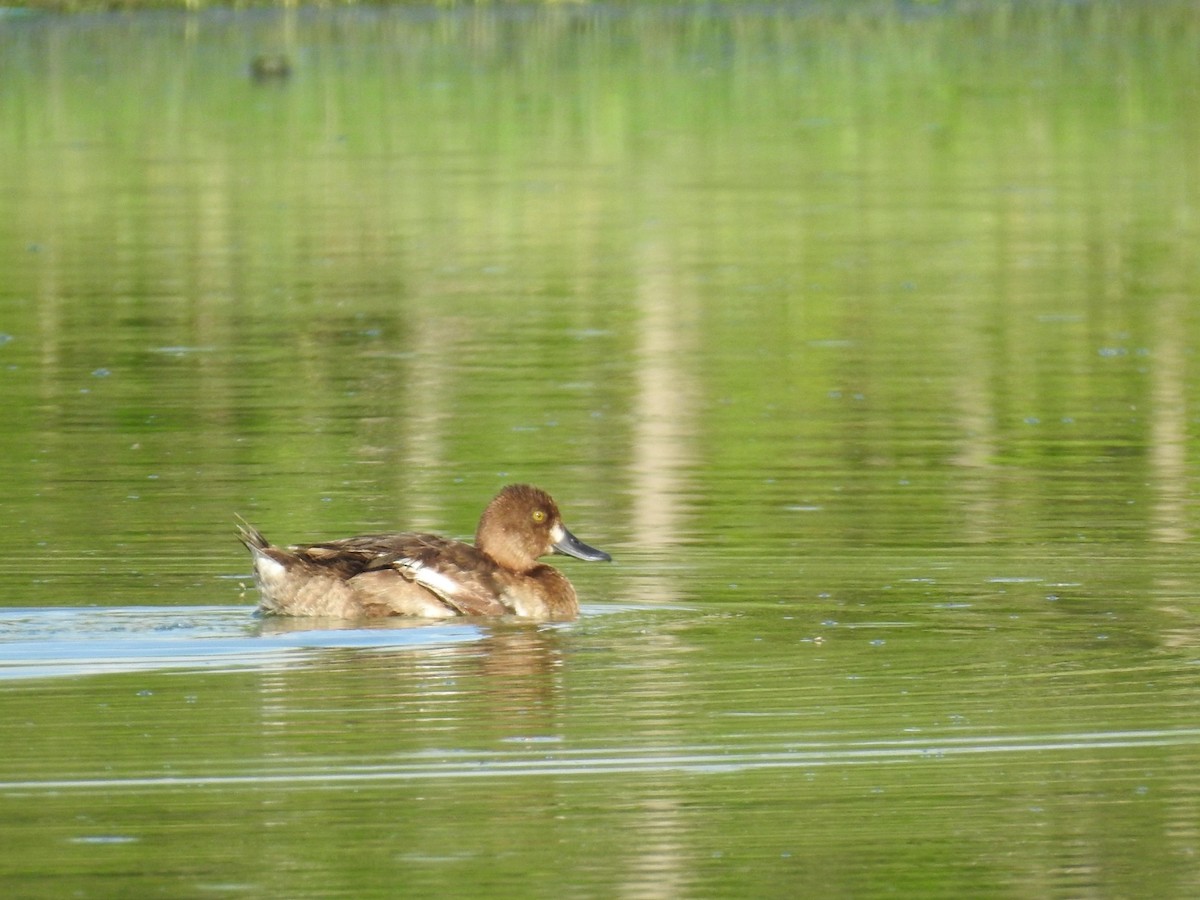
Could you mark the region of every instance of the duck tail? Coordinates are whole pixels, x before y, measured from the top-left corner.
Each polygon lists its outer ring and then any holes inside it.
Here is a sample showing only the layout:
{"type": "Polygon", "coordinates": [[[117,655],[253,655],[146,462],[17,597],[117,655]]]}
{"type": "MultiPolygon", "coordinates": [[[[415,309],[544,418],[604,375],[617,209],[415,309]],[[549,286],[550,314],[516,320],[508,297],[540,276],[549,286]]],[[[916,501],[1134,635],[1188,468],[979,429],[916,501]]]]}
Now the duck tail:
{"type": "Polygon", "coordinates": [[[239,540],[253,553],[267,549],[269,546],[268,542],[260,531],[239,515],[235,514],[237,522],[239,540]]]}

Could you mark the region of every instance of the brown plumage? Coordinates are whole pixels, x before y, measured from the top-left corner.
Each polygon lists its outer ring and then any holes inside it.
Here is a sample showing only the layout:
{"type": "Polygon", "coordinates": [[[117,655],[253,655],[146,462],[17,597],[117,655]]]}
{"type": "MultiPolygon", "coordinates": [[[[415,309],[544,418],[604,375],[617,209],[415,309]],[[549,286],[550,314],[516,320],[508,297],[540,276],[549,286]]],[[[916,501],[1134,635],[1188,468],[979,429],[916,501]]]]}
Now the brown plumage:
{"type": "Polygon", "coordinates": [[[610,560],[609,555],[580,542],[564,526],[556,504],[546,492],[528,485],[509,485],[494,498],[481,517],[473,545],[426,533],[370,534],[329,542],[280,548],[271,545],[256,528],[241,520],[238,535],[252,555],[263,614],[351,618],[401,615],[431,617],[516,615],[542,619],[574,618],[579,612],[574,586],[557,569],[537,561],[539,557],[557,552],[585,560],[610,560]]]}

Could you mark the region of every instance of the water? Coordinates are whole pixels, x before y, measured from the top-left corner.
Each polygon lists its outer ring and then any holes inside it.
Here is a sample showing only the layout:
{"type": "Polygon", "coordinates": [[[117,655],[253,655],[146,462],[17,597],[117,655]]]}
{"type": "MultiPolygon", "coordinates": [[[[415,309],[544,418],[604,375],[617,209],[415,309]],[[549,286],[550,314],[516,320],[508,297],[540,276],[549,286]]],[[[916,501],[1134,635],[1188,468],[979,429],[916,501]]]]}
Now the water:
{"type": "Polygon", "coordinates": [[[1200,30],[1189,5],[1019,4],[691,7],[632,6],[8,18],[0,28],[0,517],[0,710],[4,724],[2,885],[9,896],[982,896],[1194,896],[1200,889],[1196,443],[1200,30]],[[284,543],[404,526],[469,536],[484,502],[504,483],[521,480],[550,489],[575,534],[615,555],[612,566],[561,562],[584,602],[577,623],[292,623],[257,619],[235,512],[284,543]],[[289,77],[254,77],[254,59],[288,58],[289,77]]]}

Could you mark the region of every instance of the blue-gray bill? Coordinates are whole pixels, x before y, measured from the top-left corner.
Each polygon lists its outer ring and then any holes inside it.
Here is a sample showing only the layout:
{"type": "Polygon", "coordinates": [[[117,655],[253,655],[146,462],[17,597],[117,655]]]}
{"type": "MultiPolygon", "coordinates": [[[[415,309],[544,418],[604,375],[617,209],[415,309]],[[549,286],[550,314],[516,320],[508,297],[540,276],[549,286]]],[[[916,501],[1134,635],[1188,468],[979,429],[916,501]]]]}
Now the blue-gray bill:
{"type": "Polygon", "coordinates": [[[562,538],[553,544],[554,552],[586,561],[611,561],[611,556],[605,552],[585,544],[564,528],[562,538]]]}

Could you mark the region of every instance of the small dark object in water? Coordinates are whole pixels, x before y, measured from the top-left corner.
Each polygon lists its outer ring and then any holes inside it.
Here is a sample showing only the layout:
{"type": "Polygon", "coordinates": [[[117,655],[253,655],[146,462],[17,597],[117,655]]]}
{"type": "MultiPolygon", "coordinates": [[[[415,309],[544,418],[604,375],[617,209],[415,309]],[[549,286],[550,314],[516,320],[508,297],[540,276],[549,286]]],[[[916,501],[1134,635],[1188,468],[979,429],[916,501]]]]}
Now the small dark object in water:
{"type": "Polygon", "coordinates": [[[254,57],[250,64],[250,74],[255,81],[261,82],[286,80],[291,74],[291,64],[287,56],[283,54],[261,54],[254,57]]]}

